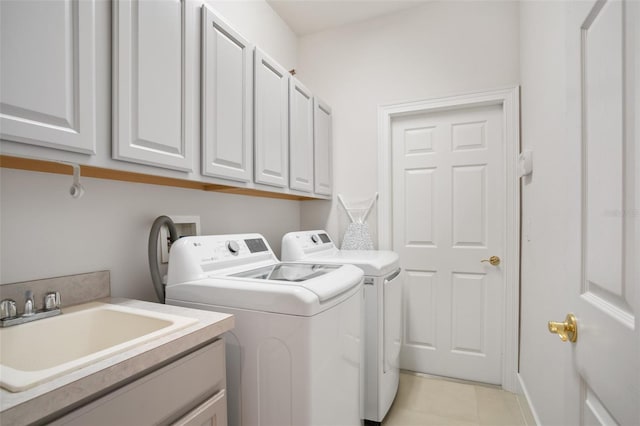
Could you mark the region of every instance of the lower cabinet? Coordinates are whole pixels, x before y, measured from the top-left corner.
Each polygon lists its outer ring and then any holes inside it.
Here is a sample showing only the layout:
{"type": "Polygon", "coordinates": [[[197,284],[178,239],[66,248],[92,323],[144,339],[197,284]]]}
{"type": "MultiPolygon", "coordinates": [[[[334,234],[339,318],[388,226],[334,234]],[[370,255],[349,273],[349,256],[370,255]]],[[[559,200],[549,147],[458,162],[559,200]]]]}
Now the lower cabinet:
{"type": "Polygon", "coordinates": [[[95,426],[106,425],[136,425],[201,425],[206,423],[221,426],[227,426],[227,408],[224,340],[220,339],[120,388],[54,421],[52,425],[90,425],[95,426]]]}
{"type": "Polygon", "coordinates": [[[227,405],[226,394],[224,390],[223,389],[186,415],[181,418],[172,425],[177,426],[199,426],[203,425],[222,426],[227,424],[227,405]]]}

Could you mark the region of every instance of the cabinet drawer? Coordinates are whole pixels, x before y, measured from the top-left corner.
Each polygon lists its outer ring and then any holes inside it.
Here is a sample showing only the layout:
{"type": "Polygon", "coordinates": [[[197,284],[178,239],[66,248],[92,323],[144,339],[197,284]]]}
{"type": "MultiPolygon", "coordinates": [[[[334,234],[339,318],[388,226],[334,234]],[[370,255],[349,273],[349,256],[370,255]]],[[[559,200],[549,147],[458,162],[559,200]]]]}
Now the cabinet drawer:
{"type": "Polygon", "coordinates": [[[210,398],[173,424],[172,426],[200,426],[206,424],[213,426],[227,426],[227,402],[225,390],[222,390],[210,398]]]}
{"type": "Polygon", "coordinates": [[[223,340],[219,339],[212,343],[150,374],[132,382],[114,391],[99,399],[72,412],[54,423],[56,425],[90,425],[94,426],[105,425],[133,425],[168,424],[193,410],[195,406],[211,395],[220,396],[226,401],[224,391],[226,379],[225,370],[225,353],[223,340]]]}

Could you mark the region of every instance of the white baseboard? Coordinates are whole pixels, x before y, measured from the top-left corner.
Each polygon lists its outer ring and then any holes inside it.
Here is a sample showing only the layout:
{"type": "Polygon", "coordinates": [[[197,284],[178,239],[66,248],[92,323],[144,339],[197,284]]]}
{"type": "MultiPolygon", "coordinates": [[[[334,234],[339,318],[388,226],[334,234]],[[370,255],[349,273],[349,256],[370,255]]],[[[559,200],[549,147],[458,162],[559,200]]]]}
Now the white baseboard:
{"type": "Polygon", "coordinates": [[[525,398],[518,398],[522,412],[528,426],[530,425],[531,420],[535,423],[530,426],[537,426],[542,424],[539,418],[533,405],[530,397],[526,387],[520,374],[517,374],[517,379],[519,386],[520,394],[525,398]]]}

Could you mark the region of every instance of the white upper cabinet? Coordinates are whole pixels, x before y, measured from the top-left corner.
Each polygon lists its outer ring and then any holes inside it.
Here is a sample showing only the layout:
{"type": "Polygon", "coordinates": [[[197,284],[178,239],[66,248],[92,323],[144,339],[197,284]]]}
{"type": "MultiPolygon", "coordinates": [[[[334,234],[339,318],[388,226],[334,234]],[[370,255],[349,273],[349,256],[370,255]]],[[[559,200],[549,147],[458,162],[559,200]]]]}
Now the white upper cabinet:
{"type": "Polygon", "coordinates": [[[313,97],[310,91],[305,87],[294,77],[290,78],[289,100],[290,108],[290,118],[289,122],[290,132],[290,188],[301,191],[308,192],[313,192],[314,188],[313,183],[313,111],[313,97]]]}
{"type": "Polygon", "coordinates": [[[89,154],[96,154],[96,91],[95,46],[95,6],[93,1],[34,1],[2,0],[0,4],[0,138],[7,140],[89,154]]]}
{"type": "Polygon", "coordinates": [[[288,96],[289,74],[285,69],[269,57],[258,48],[256,48],[254,62],[254,105],[255,109],[254,118],[255,144],[255,182],[282,187],[288,187],[289,150],[288,129],[288,119],[289,103],[288,96]]]}
{"type": "Polygon", "coordinates": [[[316,97],[314,100],[314,175],[315,193],[323,195],[332,195],[332,121],[331,108],[316,97]]]}
{"type": "Polygon", "coordinates": [[[167,0],[157,1],[135,0],[113,1],[113,158],[127,161],[183,171],[193,171],[193,110],[195,92],[192,83],[195,65],[195,49],[192,33],[195,29],[195,20],[188,11],[186,0],[167,0]]]}
{"type": "Polygon", "coordinates": [[[253,48],[248,41],[234,30],[220,17],[206,6],[202,6],[202,133],[203,155],[203,175],[248,182],[252,180],[252,159],[253,155],[252,124],[252,98],[253,48]]]}

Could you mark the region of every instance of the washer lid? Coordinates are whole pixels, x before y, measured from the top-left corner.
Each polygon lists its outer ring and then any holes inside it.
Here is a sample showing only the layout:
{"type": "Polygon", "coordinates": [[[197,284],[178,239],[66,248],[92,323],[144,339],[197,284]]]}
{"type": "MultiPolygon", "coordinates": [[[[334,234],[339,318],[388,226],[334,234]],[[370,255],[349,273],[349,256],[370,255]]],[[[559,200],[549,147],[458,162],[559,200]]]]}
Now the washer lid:
{"type": "Polygon", "coordinates": [[[315,269],[306,265],[294,264],[295,268],[278,268],[277,276],[284,279],[266,279],[277,264],[272,264],[247,271],[236,271],[230,275],[213,275],[208,278],[186,282],[170,284],[166,287],[166,303],[189,302],[205,306],[217,306],[294,315],[311,316],[327,310],[341,303],[362,289],[363,271],[352,265],[316,265],[315,269]],[[290,273],[296,275],[285,275],[284,271],[290,273]],[[308,279],[301,278],[305,273],[308,279]],[[254,275],[253,277],[238,275],[254,275]]]}
{"type": "Polygon", "coordinates": [[[310,263],[280,263],[261,267],[254,269],[233,274],[228,276],[239,278],[247,278],[257,280],[263,280],[267,283],[274,284],[273,281],[279,282],[283,284],[287,283],[300,285],[315,293],[322,303],[323,302],[343,292],[348,289],[350,285],[340,281],[335,273],[343,265],[312,264],[310,263]],[[333,273],[334,277],[326,276],[333,273]]]}
{"type": "Polygon", "coordinates": [[[243,272],[230,275],[236,277],[244,277],[256,279],[273,280],[293,282],[302,282],[326,274],[339,268],[339,265],[310,264],[311,263],[278,263],[280,264],[270,265],[243,272]]]}

